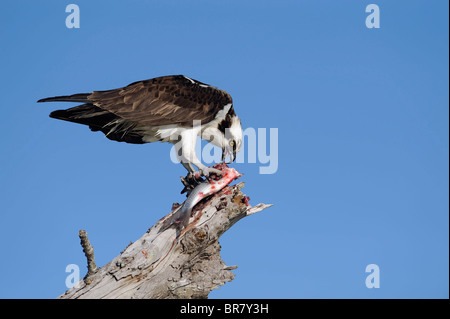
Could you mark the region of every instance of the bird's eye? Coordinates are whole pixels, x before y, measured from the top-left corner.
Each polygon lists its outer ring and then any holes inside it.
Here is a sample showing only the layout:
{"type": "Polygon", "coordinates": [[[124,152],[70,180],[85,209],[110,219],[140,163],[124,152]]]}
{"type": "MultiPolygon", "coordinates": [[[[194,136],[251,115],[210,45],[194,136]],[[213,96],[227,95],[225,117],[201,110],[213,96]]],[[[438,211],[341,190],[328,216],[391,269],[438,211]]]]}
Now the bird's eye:
{"type": "Polygon", "coordinates": [[[229,145],[230,143],[230,147],[231,145],[232,147],[236,144],[235,143],[234,141],[230,141],[229,145]]]}

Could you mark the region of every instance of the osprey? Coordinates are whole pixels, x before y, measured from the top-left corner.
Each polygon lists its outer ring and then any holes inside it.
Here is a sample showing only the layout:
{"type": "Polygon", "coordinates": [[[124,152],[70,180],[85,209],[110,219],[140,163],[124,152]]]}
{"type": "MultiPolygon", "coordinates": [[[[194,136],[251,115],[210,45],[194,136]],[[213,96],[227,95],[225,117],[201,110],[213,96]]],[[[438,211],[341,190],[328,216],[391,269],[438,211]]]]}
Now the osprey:
{"type": "Polygon", "coordinates": [[[92,131],[101,131],[111,140],[136,144],[150,143],[158,141],[171,143],[175,144],[178,159],[189,172],[188,176],[194,176],[195,170],[193,165],[197,167],[201,175],[206,176],[212,173],[221,174],[220,170],[208,167],[201,163],[195,153],[197,135],[222,149],[222,161],[230,156],[230,162],[234,161],[242,143],[242,129],[240,120],[235,113],[231,96],[227,92],[182,75],[160,77],[132,83],[125,87],[111,90],[52,97],[39,100],[38,102],[60,101],[67,102],[78,102],[84,104],[63,110],[57,110],[51,113],[50,117],[67,121],[88,125],[92,131]]]}

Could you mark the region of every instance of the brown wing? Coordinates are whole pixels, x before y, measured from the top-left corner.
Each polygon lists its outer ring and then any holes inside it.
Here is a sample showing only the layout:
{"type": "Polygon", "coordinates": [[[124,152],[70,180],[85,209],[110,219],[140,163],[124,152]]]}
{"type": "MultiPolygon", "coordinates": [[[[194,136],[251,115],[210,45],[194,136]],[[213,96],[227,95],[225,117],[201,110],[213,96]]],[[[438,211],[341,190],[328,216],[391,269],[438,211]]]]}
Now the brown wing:
{"type": "Polygon", "coordinates": [[[147,80],[135,82],[123,88],[105,91],[95,91],[87,97],[94,105],[104,110],[111,112],[124,119],[130,120],[145,126],[156,126],[172,124],[176,124],[184,126],[192,126],[194,120],[199,120],[203,123],[207,123],[213,120],[218,111],[222,110],[225,105],[232,103],[231,96],[226,92],[192,79],[187,78],[182,75],[175,75],[173,76],[165,76],[147,80]]]}

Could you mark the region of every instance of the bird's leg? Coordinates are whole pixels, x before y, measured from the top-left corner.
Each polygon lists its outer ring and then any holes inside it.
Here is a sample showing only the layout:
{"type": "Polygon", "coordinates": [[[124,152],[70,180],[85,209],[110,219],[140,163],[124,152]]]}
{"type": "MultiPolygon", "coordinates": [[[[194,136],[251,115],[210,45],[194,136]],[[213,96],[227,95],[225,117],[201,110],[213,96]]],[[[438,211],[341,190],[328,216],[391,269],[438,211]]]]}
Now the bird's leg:
{"type": "Polygon", "coordinates": [[[201,162],[197,157],[195,153],[195,148],[196,140],[198,133],[192,130],[185,132],[181,137],[181,141],[175,144],[176,149],[178,158],[184,166],[189,172],[187,177],[181,180],[185,187],[182,192],[189,191],[196,187],[202,181],[201,176],[209,177],[209,175],[213,173],[218,175],[222,175],[222,171],[214,168],[210,168],[201,163],[201,162]],[[199,170],[198,172],[195,172],[194,167],[191,165],[195,165],[199,170]],[[198,180],[200,177],[200,182],[198,180]]]}
{"type": "Polygon", "coordinates": [[[198,172],[201,177],[202,176],[208,177],[212,173],[216,174],[220,176],[222,175],[222,171],[214,168],[205,166],[197,157],[195,153],[195,149],[182,147],[181,149],[181,153],[179,157],[179,158],[185,167],[186,168],[192,173],[196,175],[198,173],[194,171],[192,164],[193,165],[195,165],[199,170],[198,172]]]}
{"type": "Polygon", "coordinates": [[[178,159],[186,169],[189,173],[184,177],[180,177],[181,181],[184,186],[183,190],[181,192],[182,194],[186,192],[189,194],[195,187],[203,181],[200,175],[195,176],[195,169],[192,165],[189,159],[190,153],[188,150],[194,147],[190,144],[185,145],[187,141],[191,141],[191,136],[187,136],[184,138],[180,137],[175,145],[176,153],[178,159]]]}
{"type": "Polygon", "coordinates": [[[182,165],[185,167],[188,172],[188,175],[192,175],[195,171],[195,170],[191,163],[187,162],[183,162],[182,160],[182,165]]]}

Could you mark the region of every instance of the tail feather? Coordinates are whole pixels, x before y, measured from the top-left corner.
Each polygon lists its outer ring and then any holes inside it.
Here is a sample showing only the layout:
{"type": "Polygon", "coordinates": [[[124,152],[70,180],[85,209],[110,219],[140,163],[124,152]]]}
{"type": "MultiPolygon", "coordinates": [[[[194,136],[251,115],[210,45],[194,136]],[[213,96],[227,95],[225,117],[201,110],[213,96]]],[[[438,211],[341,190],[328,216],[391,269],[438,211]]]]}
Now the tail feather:
{"type": "Polygon", "coordinates": [[[91,103],[92,101],[88,99],[88,96],[92,93],[78,93],[80,94],[76,94],[63,96],[50,97],[38,100],[37,103],[46,102],[58,101],[67,102],[76,102],[87,103],[91,103]]]}
{"type": "Polygon", "coordinates": [[[99,131],[103,132],[109,139],[128,143],[139,144],[145,143],[142,139],[143,137],[141,133],[137,128],[137,122],[129,121],[91,104],[84,104],[64,110],[57,110],[50,113],[50,117],[53,118],[67,121],[87,125],[94,132],[99,131]]]}
{"type": "Polygon", "coordinates": [[[91,130],[97,128],[99,129],[115,119],[116,117],[115,115],[107,111],[105,111],[91,104],[85,104],[63,110],[58,110],[51,112],[49,116],[53,118],[73,122],[87,125],[92,126],[91,130]]]}

